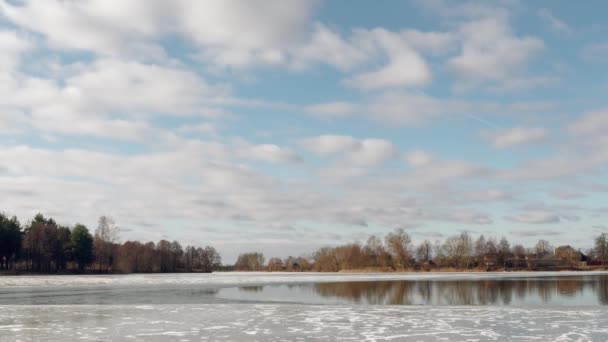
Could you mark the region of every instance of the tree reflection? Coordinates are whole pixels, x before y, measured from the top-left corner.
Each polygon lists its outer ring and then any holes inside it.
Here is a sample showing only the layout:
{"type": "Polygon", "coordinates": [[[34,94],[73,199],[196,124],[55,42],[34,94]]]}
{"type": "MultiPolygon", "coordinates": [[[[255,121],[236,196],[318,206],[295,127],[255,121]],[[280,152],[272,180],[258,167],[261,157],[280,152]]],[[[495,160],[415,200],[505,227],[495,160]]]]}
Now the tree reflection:
{"type": "Polygon", "coordinates": [[[489,280],[403,281],[357,282],[327,283],[311,285],[319,296],[345,299],[353,303],[372,304],[406,305],[410,304],[443,305],[512,305],[514,300],[519,304],[558,301],[563,298],[596,293],[599,301],[602,305],[608,305],[608,275],[588,277],[552,278],[489,280]]]}
{"type": "Polygon", "coordinates": [[[608,276],[604,276],[599,279],[597,286],[598,284],[597,294],[598,292],[598,300],[604,305],[608,305],[608,276]]]}

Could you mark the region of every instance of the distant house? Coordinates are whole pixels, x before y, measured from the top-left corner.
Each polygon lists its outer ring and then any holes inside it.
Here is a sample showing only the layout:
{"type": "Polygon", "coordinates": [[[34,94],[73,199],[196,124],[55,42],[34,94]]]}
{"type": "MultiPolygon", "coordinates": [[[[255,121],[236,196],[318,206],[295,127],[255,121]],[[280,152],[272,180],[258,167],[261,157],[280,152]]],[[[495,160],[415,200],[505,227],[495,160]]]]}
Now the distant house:
{"type": "Polygon", "coordinates": [[[557,259],[552,255],[548,255],[543,258],[538,259],[530,258],[526,261],[526,263],[529,268],[536,269],[545,269],[550,268],[557,267],[562,265],[562,261],[557,259]]]}
{"type": "Polygon", "coordinates": [[[588,260],[588,256],[568,245],[555,248],[554,253],[545,256],[541,258],[527,258],[528,267],[535,269],[545,269],[563,267],[570,267],[585,266],[588,260]]]}
{"type": "Polygon", "coordinates": [[[554,254],[556,259],[557,259],[569,266],[584,266],[588,260],[588,256],[583,253],[579,250],[576,250],[568,245],[564,245],[566,246],[561,246],[556,248],[554,254]]]}

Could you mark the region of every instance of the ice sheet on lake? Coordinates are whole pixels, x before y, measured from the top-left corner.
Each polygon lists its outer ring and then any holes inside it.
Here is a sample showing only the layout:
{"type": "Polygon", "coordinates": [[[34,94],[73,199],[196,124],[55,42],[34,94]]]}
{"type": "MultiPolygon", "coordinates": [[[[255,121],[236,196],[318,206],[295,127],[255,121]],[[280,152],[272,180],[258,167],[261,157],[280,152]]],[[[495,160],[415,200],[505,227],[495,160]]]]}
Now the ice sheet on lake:
{"type": "Polygon", "coordinates": [[[580,308],[576,309],[541,308],[452,307],[334,306],[272,305],[252,305],[229,304],[215,305],[177,306],[173,305],[143,306],[0,306],[0,342],[48,341],[150,341],[154,342],[185,341],[608,341],[608,312],[603,309],[580,308]]]}
{"type": "Polygon", "coordinates": [[[50,286],[97,286],[112,285],[129,286],[182,284],[191,285],[246,285],[269,284],[341,282],[387,280],[477,280],[490,279],[552,277],[559,276],[578,276],[603,274],[608,274],[608,272],[493,272],[424,273],[362,273],[358,274],[340,273],[273,273],[259,272],[253,273],[230,272],[226,273],[200,274],[143,274],[121,275],[51,276],[0,276],[0,287],[11,287],[20,286],[27,287],[50,286]]]}

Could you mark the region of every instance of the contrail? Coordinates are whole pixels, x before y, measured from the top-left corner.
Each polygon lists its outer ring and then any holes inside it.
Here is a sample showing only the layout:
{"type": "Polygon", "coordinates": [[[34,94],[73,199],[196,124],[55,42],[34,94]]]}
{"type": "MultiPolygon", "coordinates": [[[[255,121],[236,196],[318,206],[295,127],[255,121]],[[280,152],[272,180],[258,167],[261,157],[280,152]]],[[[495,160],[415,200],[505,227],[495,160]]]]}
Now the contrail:
{"type": "Polygon", "coordinates": [[[472,119],[492,128],[498,129],[501,128],[501,127],[491,122],[476,116],[471,114],[467,114],[467,116],[471,119],[472,119]]]}

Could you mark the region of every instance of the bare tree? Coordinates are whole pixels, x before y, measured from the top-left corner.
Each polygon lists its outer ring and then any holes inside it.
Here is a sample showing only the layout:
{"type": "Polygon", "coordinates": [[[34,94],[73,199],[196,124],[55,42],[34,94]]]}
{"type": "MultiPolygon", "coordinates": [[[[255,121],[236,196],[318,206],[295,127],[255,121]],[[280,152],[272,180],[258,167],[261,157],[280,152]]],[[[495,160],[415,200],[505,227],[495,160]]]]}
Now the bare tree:
{"type": "Polygon", "coordinates": [[[547,240],[541,239],[536,243],[535,247],[535,251],[537,258],[542,258],[551,253],[552,247],[550,243],[547,240]]]}
{"type": "Polygon", "coordinates": [[[607,259],[608,261],[608,236],[606,233],[602,233],[595,239],[594,244],[594,253],[597,259],[601,261],[603,266],[604,264],[605,266],[607,259]]]}
{"type": "Polygon", "coordinates": [[[454,236],[448,238],[443,245],[442,249],[445,256],[451,265],[458,267],[465,268],[471,267],[472,260],[473,246],[473,242],[468,232],[462,232],[461,234],[454,236]]]}
{"type": "Polygon", "coordinates": [[[526,250],[524,246],[520,244],[513,246],[512,251],[513,255],[519,260],[521,260],[525,259],[526,254],[526,250]]]}
{"type": "Polygon", "coordinates": [[[422,262],[426,262],[425,263],[430,261],[432,257],[432,251],[433,247],[431,242],[427,240],[425,240],[418,246],[416,250],[416,254],[418,261],[422,262]]]}
{"type": "Polygon", "coordinates": [[[505,237],[502,237],[499,243],[498,248],[498,253],[497,262],[500,264],[504,264],[511,255],[511,250],[510,245],[508,241],[505,237]]]}
{"type": "Polygon", "coordinates": [[[283,271],[284,269],[284,264],[282,259],[275,257],[271,258],[270,258],[268,262],[267,269],[268,271],[273,272],[283,271]]]}
{"type": "Polygon", "coordinates": [[[391,256],[385,248],[383,244],[381,239],[374,235],[369,237],[363,250],[365,255],[368,262],[367,266],[374,267],[386,267],[391,266],[392,261],[391,256]]]}
{"type": "Polygon", "coordinates": [[[264,268],[264,258],[263,254],[259,253],[243,253],[245,254],[240,254],[234,266],[235,269],[241,271],[262,271],[264,268]]]}
{"type": "Polygon", "coordinates": [[[98,222],[98,226],[95,232],[94,243],[95,258],[98,264],[100,273],[102,270],[102,266],[106,266],[106,270],[111,267],[115,256],[114,249],[115,251],[115,245],[119,239],[119,228],[111,217],[105,216],[101,216],[98,222]]]}
{"type": "Polygon", "coordinates": [[[385,242],[390,253],[392,257],[400,266],[405,267],[409,265],[410,255],[410,249],[411,239],[409,235],[402,229],[400,228],[388,234],[385,238],[385,242]]]}
{"type": "Polygon", "coordinates": [[[487,252],[487,243],[484,235],[482,233],[475,243],[475,255],[478,259],[482,259],[486,254],[487,252]]]}

